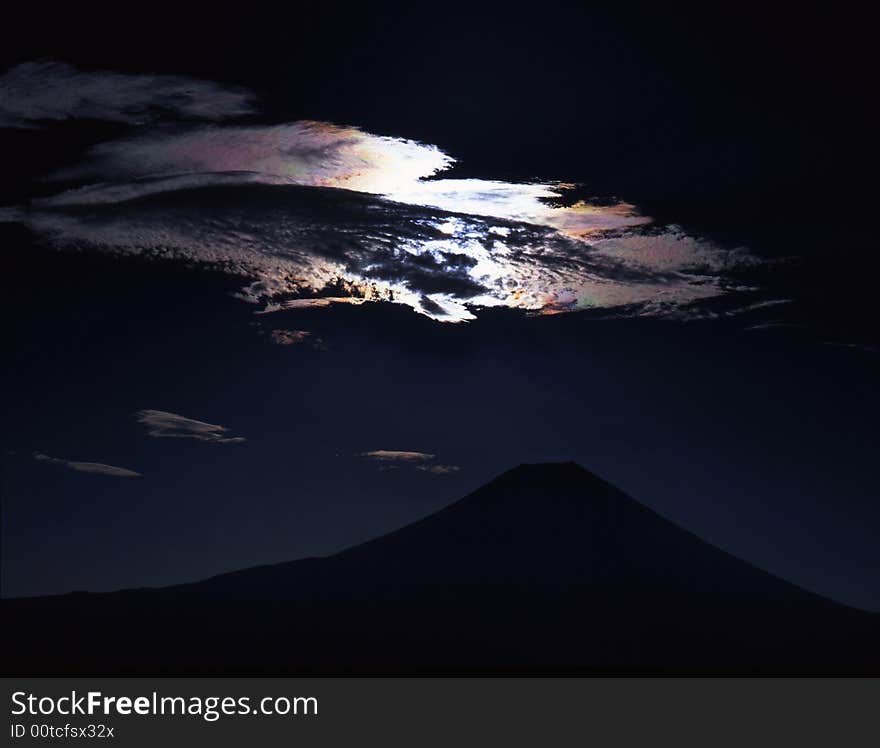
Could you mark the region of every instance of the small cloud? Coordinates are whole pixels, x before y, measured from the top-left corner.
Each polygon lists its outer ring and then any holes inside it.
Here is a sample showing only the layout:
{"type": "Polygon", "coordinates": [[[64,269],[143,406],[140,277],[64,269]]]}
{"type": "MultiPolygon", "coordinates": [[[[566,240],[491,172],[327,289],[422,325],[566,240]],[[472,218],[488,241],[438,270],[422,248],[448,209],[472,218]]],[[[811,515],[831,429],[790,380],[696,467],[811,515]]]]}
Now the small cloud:
{"type": "Polygon", "coordinates": [[[298,330],[288,330],[276,329],[269,332],[269,336],[272,341],[277,344],[286,346],[299,344],[305,342],[311,334],[310,332],[298,330]]]}
{"type": "Polygon", "coordinates": [[[445,474],[449,474],[457,472],[461,469],[459,466],[438,464],[436,465],[419,465],[417,468],[418,470],[440,475],[445,474]]]}
{"type": "Polygon", "coordinates": [[[422,452],[412,451],[382,450],[374,450],[372,451],[358,453],[357,456],[382,462],[399,462],[410,463],[433,460],[437,455],[422,452]]]}
{"type": "Polygon", "coordinates": [[[128,469],[101,463],[74,461],[51,457],[45,454],[38,452],[34,452],[33,456],[35,460],[48,464],[58,465],[79,472],[111,476],[116,477],[142,477],[142,474],[128,469]]]}
{"type": "Polygon", "coordinates": [[[441,475],[454,473],[460,470],[460,466],[441,464],[428,464],[436,458],[435,454],[413,451],[383,450],[373,450],[355,455],[379,463],[379,471],[394,470],[407,465],[413,467],[417,470],[436,475],[441,475]]]}
{"type": "Polygon", "coordinates": [[[277,345],[288,346],[298,345],[302,344],[317,350],[326,350],[326,346],[321,338],[308,331],[283,329],[274,329],[268,332],[268,336],[271,341],[277,345]]]}
{"type": "Polygon", "coordinates": [[[223,426],[204,422],[192,419],[173,413],[157,410],[141,410],[134,414],[135,419],[147,428],[147,434],[152,437],[187,438],[214,443],[240,443],[246,441],[245,437],[235,436],[226,436],[229,429],[223,426]]]}

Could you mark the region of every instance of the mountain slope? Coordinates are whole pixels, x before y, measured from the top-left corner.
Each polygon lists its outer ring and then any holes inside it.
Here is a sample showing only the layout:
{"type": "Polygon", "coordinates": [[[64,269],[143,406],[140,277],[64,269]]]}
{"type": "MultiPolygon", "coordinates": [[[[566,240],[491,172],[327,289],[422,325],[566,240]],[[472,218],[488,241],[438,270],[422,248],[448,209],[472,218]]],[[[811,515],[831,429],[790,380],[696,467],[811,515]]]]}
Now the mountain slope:
{"type": "Polygon", "coordinates": [[[331,556],[243,570],[189,585],[97,595],[79,595],[5,602],[4,615],[19,643],[12,666],[46,667],[53,672],[466,672],[747,672],[869,672],[878,662],[876,616],[833,603],[780,580],[708,544],[657,515],[576,464],[521,465],[438,513],[390,534],[331,556]]]}

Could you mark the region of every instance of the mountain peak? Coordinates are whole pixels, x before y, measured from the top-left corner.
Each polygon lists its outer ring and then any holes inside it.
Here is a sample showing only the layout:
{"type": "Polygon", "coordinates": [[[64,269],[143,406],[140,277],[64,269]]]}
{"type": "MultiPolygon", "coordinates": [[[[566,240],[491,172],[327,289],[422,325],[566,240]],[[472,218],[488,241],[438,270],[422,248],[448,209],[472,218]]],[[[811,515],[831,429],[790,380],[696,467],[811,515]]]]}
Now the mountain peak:
{"type": "Polygon", "coordinates": [[[543,493],[556,493],[563,491],[567,493],[587,491],[603,490],[603,492],[611,487],[606,481],[574,461],[559,461],[561,462],[522,463],[500,475],[484,487],[497,489],[512,484],[537,489],[543,493]]]}
{"type": "Polygon", "coordinates": [[[550,475],[563,475],[570,477],[575,474],[588,475],[592,475],[589,471],[576,462],[572,461],[549,461],[551,462],[528,463],[522,463],[508,470],[502,475],[513,474],[520,476],[535,475],[545,476],[550,475]]]}
{"type": "Polygon", "coordinates": [[[603,509],[620,502],[627,503],[633,502],[616,488],[577,463],[570,461],[563,462],[523,463],[499,475],[468,496],[448,508],[455,512],[454,507],[479,507],[481,511],[501,512],[509,517],[535,515],[538,523],[568,523],[571,512],[580,513],[585,505],[603,509]]]}

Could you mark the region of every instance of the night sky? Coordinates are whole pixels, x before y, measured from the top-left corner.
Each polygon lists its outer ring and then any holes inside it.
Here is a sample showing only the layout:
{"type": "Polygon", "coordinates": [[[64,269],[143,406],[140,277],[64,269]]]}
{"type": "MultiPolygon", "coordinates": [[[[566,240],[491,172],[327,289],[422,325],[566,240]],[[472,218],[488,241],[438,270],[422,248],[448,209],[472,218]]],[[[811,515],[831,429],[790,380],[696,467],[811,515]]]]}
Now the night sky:
{"type": "Polygon", "coordinates": [[[171,584],[253,565],[333,552],[431,513],[520,462],[575,460],[704,539],[810,590],[856,606],[880,611],[880,507],[876,479],[880,409],[880,336],[876,323],[877,248],[872,214],[877,156],[872,109],[872,39],[855,3],[804,3],[776,9],[675,4],[583,4],[578,10],[547,2],[521,11],[489,4],[394,6],[215,4],[209,13],[184,13],[178,3],[38,8],[20,18],[0,51],[0,236],[3,272],[2,587],[3,597],[171,584]]]}

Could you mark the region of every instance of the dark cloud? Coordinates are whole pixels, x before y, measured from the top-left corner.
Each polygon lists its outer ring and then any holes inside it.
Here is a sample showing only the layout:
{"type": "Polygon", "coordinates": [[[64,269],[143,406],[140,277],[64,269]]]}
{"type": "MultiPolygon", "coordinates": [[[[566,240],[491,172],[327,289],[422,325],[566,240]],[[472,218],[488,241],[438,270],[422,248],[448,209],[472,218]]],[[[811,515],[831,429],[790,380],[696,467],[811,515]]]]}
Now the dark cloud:
{"type": "Polygon", "coordinates": [[[252,113],[252,93],[213,82],[180,76],[158,75],[132,75],[106,71],[83,71],[65,63],[56,61],[35,61],[19,64],[0,76],[0,127],[27,128],[46,121],[74,119],[93,119],[131,124],[143,124],[164,117],[216,121],[252,113]]]}
{"type": "Polygon", "coordinates": [[[434,316],[443,315],[444,311],[442,307],[427,296],[423,295],[419,300],[419,304],[423,311],[429,315],[434,316]]]}

